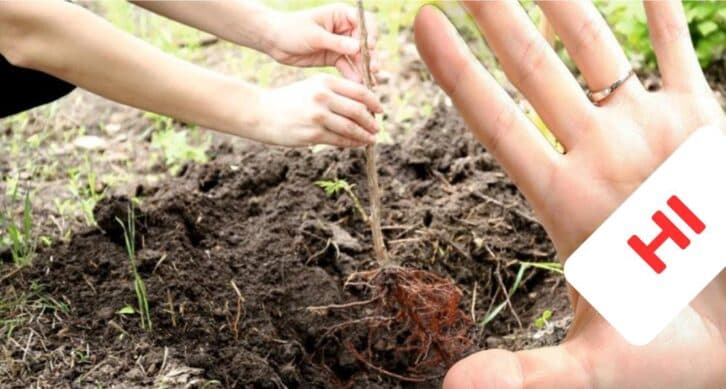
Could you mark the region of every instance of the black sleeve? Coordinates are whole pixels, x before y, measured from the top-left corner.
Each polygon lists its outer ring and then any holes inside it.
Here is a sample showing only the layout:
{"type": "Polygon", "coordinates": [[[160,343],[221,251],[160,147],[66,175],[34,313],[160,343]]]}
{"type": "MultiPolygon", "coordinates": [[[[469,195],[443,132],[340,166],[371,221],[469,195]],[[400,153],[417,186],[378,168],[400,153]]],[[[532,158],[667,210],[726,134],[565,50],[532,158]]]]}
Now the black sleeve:
{"type": "Polygon", "coordinates": [[[39,71],[18,67],[11,64],[0,54],[0,118],[24,111],[53,101],[71,92],[76,87],[64,81],[39,71]]]}

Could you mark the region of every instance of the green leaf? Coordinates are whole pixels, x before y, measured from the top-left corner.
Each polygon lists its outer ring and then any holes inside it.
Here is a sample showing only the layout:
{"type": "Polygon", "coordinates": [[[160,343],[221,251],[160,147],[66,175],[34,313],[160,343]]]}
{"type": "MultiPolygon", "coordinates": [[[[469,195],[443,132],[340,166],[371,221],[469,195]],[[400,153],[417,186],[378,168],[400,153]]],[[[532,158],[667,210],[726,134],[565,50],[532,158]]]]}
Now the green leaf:
{"type": "Polygon", "coordinates": [[[707,36],[718,29],[719,28],[717,24],[714,22],[709,20],[699,23],[697,26],[698,31],[704,36],[707,36]]]}
{"type": "Polygon", "coordinates": [[[532,267],[553,272],[560,274],[564,274],[562,264],[558,262],[526,262],[522,261],[521,264],[528,267],[532,267]]]}
{"type": "Polygon", "coordinates": [[[539,318],[535,319],[534,324],[537,329],[541,329],[545,327],[548,321],[552,316],[552,311],[548,309],[545,309],[539,318]]]}
{"type": "Polygon", "coordinates": [[[320,180],[313,183],[318,186],[324,190],[325,194],[329,197],[337,194],[342,191],[347,191],[352,189],[352,186],[345,180],[338,179],[336,180],[320,180]]]}
{"type": "Polygon", "coordinates": [[[130,315],[135,314],[135,310],[132,306],[128,305],[125,306],[117,311],[116,313],[122,315],[130,315]]]}
{"type": "Polygon", "coordinates": [[[542,318],[545,320],[549,320],[552,316],[552,311],[550,310],[545,310],[542,315],[542,318]]]}

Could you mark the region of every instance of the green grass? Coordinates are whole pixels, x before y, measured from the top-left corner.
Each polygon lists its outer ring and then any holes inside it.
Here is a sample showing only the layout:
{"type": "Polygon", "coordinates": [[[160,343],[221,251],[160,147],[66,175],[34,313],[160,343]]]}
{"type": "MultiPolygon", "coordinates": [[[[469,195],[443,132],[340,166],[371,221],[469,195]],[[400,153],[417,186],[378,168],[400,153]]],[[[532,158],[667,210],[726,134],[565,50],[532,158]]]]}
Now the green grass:
{"type": "Polygon", "coordinates": [[[211,138],[208,133],[204,134],[197,127],[179,129],[175,128],[173,119],[168,117],[147,112],[146,116],[151,120],[153,133],[151,142],[152,147],[160,151],[165,165],[171,174],[175,175],[185,163],[189,162],[206,163],[208,158],[206,153],[211,144],[211,138]]]}
{"type": "MultiPolygon", "coordinates": [[[[152,326],[146,289],[143,279],[139,275],[136,264],[135,233],[135,218],[133,206],[129,203],[127,221],[125,225],[121,219],[116,218],[117,223],[122,227],[124,234],[125,245],[133,278],[133,283],[135,292],[137,299],[137,311],[140,317],[141,328],[149,332],[152,332],[152,326]]],[[[127,307],[124,307],[118,312],[122,314],[128,313],[127,307]]]]}
{"type": "Polygon", "coordinates": [[[198,42],[206,35],[195,29],[146,11],[126,1],[118,0],[101,0],[97,2],[98,9],[103,16],[114,25],[140,38],[166,52],[188,60],[195,59],[200,53],[198,42]]]}
{"type": "MultiPolygon", "coordinates": [[[[520,265],[513,284],[507,293],[509,298],[511,298],[520,286],[525,274],[526,270],[533,268],[545,270],[561,274],[563,274],[562,265],[558,262],[519,262],[520,265]]],[[[506,299],[504,301],[489,311],[480,323],[481,326],[485,326],[490,322],[495,319],[498,315],[507,305],[506,299]]]]}
{"type": "MultiPolygon", "coordinates": [[[[76,201],[77,208],[80,210],[88,226],[96,226],[97,224],[93,212],[95,206],[106,194],[105,190],[99,192],[97,188],[98,184],[96,176],[88,155],[85,155],[83,168],[71,168],[68,173],[69,179],[68,190],[76,201]]],[[[60,211],[63,205],[56,201],[56,208],[60,211]]]]}
{"type": "Polygon", "coordinates": [[[29,187],[25,187],[25,194],[22,198],[22,213],[19,218],[15,214],[14,209],[20,201],[19,186],[16,180],[7,187],[12,191],[5,194],[5,200],[3,206],[0,210],[0,231],[2,231],[2,236],[0,236],[0,250],[4,248],[9,248],[14,264],[18,266],[24,266],[31,263],[36,253],[37,244],[38,240],[33,227],[33,208],[31,198],[31,191],[29,187]]]}
{"type": "Polygon", "coordinates": [[[70,305],[66,302],[55,298],[43,290],[43,285],[36,281],[33,281],[26,290],[18,294],[9,294],[0,298],[0,339],[10,339],[16,329],[20,328],[29,322],[37,319],[38,315],[48,312],[70,314],[70,305]]]}

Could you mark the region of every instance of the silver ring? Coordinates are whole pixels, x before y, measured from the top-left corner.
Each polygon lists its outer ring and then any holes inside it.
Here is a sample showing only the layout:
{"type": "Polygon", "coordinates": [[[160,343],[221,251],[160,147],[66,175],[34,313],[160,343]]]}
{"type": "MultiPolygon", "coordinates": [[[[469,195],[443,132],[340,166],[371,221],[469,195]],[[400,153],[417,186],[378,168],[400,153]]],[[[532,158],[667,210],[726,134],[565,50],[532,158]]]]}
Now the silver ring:
{"type": "Polygon", "coordinates": [[[594,91],[588,89],[587,93],[587,97],[597,106],[601,102],[607,98],[620,86],[625,83],[628,79],[634,75],[632,67],[625,75],[617,80],[609,86],[603,89],[598,90],[594,91]]]}

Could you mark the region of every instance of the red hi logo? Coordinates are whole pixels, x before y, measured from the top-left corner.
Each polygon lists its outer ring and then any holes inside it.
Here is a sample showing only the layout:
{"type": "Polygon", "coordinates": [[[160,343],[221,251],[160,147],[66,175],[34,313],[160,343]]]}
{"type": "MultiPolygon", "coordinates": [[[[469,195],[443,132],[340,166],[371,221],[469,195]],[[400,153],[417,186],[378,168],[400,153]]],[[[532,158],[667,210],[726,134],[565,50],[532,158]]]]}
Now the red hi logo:
{"type": "MultiPolygon", "coordinates": [[[[650,243],[646,244],[636,235],[632,235],[627,241],[630,246],[655,272],[659,274],[666,268],[666,264],[656,255],[656,250],[668,239],[674,241],[681,249],[685,249],[690,245],[690,241],[686,235],[677,227],[671,221],[662,211],[658,210],[653,214],[652,219],[662,230],[650,243]]],[[[673,195],[668,199],[667,204],[696,234],[700,234],[705,229],[705,225],[677,196],[673,195]]]]}

